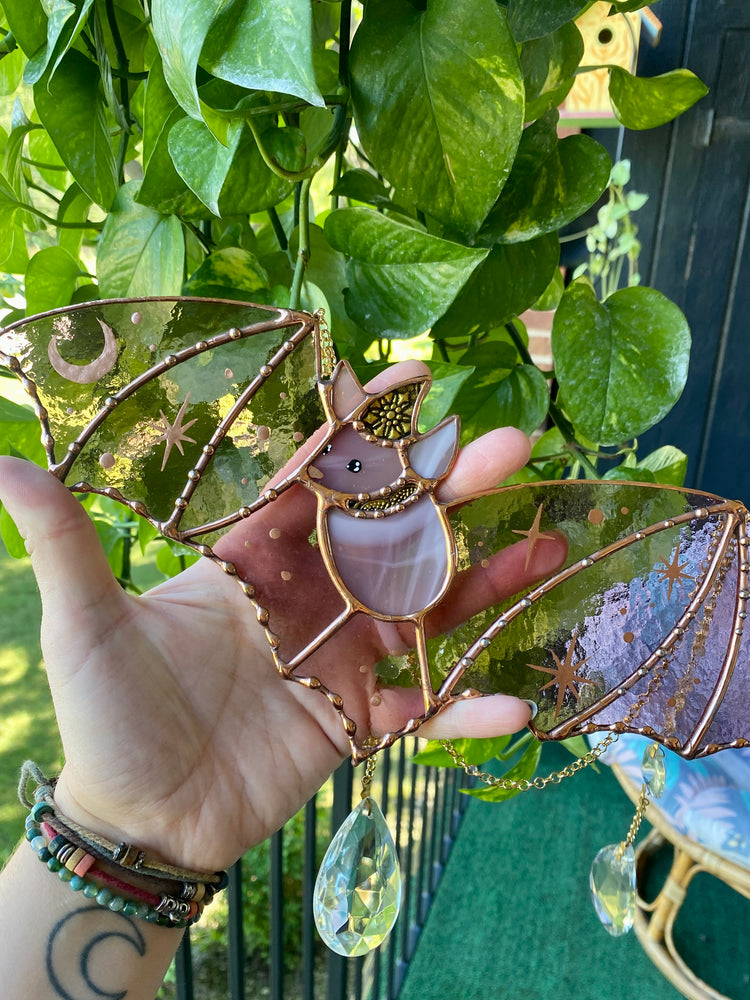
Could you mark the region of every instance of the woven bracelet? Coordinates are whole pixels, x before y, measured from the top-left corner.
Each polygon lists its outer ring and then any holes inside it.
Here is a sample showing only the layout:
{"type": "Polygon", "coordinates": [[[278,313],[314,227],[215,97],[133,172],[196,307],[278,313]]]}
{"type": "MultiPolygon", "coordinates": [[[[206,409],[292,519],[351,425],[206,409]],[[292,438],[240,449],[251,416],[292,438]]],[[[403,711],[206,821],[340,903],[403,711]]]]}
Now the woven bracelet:
{"type": "MultiPolygon", "coordinates": [[[[78,891],[102,907],[166,927],[183,928],[199,921],[205,906],[212,901],[214,893],[210,892],[200,899],[179,898],[167,891],[151,892],[130,882],[125,882],[102,866],[106,863],[72,844],[45,820],[51,813],[51,806],[44,801],[34,805],[26,821],[26,838],[41,861],[74,891],[78,891]]],[[[148,877],[143,881],[155,883],[155,888],[165,886],[164,882],[148,877]]]]}
{"type": "MultiPolygon", "coordinates": [[[[74,889],[85,890],[77,880],[82,879],[86,882],[90,871],[100,881],[114,883],[136,900],[144,902],[142,889],[127,880],[128,874],[155,888],[154,892],[146,891],[145,895],[158,902],[153,919],[161,923],[164,915],[169,926],[182,926],[198,918],[215,893],[227,885],[227,872],[202,873],[169,865],[124,842],[116,844],[76,824],[59,811],[54,801],[55,779],[47,779],[35,763],[28,761],[23,765],[19,787],[19,799],[31,810],[26,823],[27,839],[34,841],[37,852],[64,881],[70,881],[64,872],[69,872],[74,889]],[[26,795],[29,780],[35,781],[34,803],[26,795]],[[121,872],[125,880],[101,867],[108,865],[121,872]]],[[[104,905],[110,905],[112,893],[101,889],[101,900],[93,895],[96,882],[84,893],[104,905]]],[[[114,900],[128,901],[123,897],[114,896],[114,900]]]]}

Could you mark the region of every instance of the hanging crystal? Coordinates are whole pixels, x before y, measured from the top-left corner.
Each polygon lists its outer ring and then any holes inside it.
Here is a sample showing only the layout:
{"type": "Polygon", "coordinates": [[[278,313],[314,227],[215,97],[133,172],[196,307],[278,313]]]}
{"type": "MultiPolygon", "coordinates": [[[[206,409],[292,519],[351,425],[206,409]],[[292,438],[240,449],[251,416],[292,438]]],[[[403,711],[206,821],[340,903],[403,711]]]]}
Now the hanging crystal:
{"type": "Polygon", "coordinates": [[[642,763],[642,777],[651,798],[656,799],[661,798],[665,791],[666,779],[666,767],[664,750],[656,743],[651,743],[644,752],[642,763]]]}
{"type": "Polygon", "coordinates": [[[598,852],[592,864],[590,874],[590,887],[593,904],[599,918],[606,929],[613,936],[619,936],[628,932],[632,928],[636,907],[636,876],[635,857],[632,845],[621,843],[606,846],[598,852]]]}
{"type": "Polygon", "coordinates": [[[349,957],[365,954],[382,944],[394,925],[400,910],[402,889],[401,876],[395,845],[382,812],[373,799],[366,795],[350,814],[339,829],[327,851],[316,879],[313,898],[313,910],[316,927],[326,945],[339,954],[349,957]]]}

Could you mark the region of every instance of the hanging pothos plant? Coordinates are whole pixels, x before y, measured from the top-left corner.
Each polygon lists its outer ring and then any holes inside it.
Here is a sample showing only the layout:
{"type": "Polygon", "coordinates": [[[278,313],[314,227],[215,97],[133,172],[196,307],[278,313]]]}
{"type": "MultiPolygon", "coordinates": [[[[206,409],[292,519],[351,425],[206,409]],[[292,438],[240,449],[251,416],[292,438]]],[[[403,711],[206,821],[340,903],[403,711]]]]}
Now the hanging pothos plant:
{"type": "MultiPolygon", "coordinates": [[[[547,425],[521,478],[612,477],[680,484],[685,473],[685,457],[673,447],[637,457],[633,439],[665,415],[681,394],[688,368],[689,331],[680,310],[657,290],[633,284],[620,289],[618,260],[637,261],[637,242],[629,214],[641,204],[624,190],[626,166],[613,167],[603,146],[587,135],[558,136],[558,110],[581,68],[583,41],[573,19],[590,5],[582,0],[371,0],[362,5],[299,0],[1,0],[0,93],[5,110],[0,181],[0,265],[5,321],[94,298],[165,295],[215,296],[312,309],[324,307],[339,356],[348,357],[364,382],[370,367],[393,358],[395,342],[420,338],[408,348],[430,364],[437,389],[430,417],[459,414],[465,439],[506,423],[530,432],[547,425]],[[598,202],[609,185],[611,193],[590,235],[590,265],[562,291],[558,234],[598,202]],[[552,332],[553,371],[541,370],[531,358],[521,314],[534,307],[556,310],[552,332]]],[[[653,128],[695,104],[707,88],[686,69],[645,80],[613,67],[609,83],[614,114],[626,128],[653,128]]],[[[36,421],[28,409],[4,396],[0,382],[0,452],[41,458],[36,421]]],[[[93,513],[113,569],[130,586],[129,551],[136,526],[97,499],[93,513]]],[[[10,518],[0,511],[0,529],[9,552],[24,554],[10,518]]],[[[185,560],[164,544],[158,560],[165,573],[177,571],[185,560]]],[[[612,16],[645,6],[638,0],[612,2],[612,16]]],[[[148,525],[140,526],[142,545],[154,537],[148,525]]]]}

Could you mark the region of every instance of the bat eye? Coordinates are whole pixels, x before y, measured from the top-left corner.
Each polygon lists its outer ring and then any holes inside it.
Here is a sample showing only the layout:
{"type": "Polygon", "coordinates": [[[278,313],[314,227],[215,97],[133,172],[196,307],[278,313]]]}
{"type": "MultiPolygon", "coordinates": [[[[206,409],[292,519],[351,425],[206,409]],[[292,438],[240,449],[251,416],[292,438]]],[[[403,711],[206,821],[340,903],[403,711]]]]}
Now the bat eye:
{"type": "Polygon", "coordinates": [[[356,459],[351,459],[348,463],[346,467],[349,472],[355,473],[359,473],[362,468],[362,464],[360,460],[356,459]]]}
{"type": "Polygon", "coordinates": [[[327,454],[331,451],[332,445],[330,442],[324,446],[321,451],[321,454],[327,454]]]}

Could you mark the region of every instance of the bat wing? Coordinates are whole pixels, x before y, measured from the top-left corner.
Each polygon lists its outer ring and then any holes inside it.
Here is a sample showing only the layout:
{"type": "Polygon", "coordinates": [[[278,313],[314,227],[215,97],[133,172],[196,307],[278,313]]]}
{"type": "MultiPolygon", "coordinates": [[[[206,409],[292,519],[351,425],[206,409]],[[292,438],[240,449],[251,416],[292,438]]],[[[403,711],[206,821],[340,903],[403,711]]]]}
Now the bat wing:
{"type": "Polygon", "coordinates": [[[743,505],[703,493],[647,484],[584,481],[543,483],[498,490],[454,511],[453,525],[465,571],[511,544],[524,545],[529,556],[542,537],[562,533],[569,545],[565,567],[518,599],[480,612],[448,636],[432,642],[433,667],[442,680],[442,696],[471,687],[481,692],[503,691],[534,700],[541,708],[531,727],[541,739],[558,739],[605,730],[640,733],[659,741],[687,758],[705,756],[724,748],[750,746],[750,641],[743,635],[748,593],[747,512],[743,505]]]}
{"type": "Polygon", "coordinates": [[[0,336],[0,359],[20,378],[38,410],[50,471],[76,491],[100,493],[119,501],[154,523],[164,535],[190,544],[239,520],[262,496],[266,484],[323,419],[317,388],[317,347],[312,316],[293,311],[220,300],[161,298],[97,301],[36,316],[8,327],[0,336]]]}

